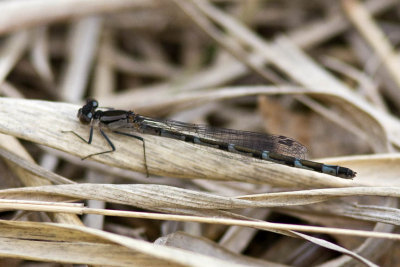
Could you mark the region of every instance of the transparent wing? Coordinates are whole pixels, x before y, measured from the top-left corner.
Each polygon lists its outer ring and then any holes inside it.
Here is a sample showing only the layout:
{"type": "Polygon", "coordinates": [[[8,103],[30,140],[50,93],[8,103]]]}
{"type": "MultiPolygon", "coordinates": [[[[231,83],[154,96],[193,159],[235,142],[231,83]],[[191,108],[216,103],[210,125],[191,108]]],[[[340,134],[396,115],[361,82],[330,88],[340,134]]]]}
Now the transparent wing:
{"type": "Polygon", "coordinates": [[[171,120],[160,120],[144,117],[140,117],[143,119],[142,124],[162,128],[179,133],[197,136],[201,138],[209,139],[232,144],[261,151],[268,151],[278,153],[303,159],[306,157],[307,152],[307,148],[295,140],[286,136],[236,130],[232,129],[218,128],[205,125],[200,125],[187,123],[171,120]]]}

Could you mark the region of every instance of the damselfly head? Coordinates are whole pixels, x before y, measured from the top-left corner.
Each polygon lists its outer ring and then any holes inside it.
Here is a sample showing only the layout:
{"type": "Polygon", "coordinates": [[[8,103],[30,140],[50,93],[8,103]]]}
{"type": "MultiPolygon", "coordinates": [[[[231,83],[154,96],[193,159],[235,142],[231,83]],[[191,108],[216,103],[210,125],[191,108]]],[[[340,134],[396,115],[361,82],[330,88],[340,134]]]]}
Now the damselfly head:
{"type": "Polygon", "coordinates": [[[92,99],[87,99],[86,104],[81,108],[78,111],[77,117],[78,117],[81,123],[85,124],[89,124],[93,118],[95,111],[98,106],[98,102],[96,100],[92,99]]]}

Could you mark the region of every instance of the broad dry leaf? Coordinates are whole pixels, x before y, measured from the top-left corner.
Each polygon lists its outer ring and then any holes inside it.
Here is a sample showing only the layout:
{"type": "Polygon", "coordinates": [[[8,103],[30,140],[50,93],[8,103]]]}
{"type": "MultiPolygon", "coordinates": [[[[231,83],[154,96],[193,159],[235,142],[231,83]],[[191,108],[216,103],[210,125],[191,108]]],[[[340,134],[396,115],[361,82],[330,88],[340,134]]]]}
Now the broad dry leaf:
{"type": "MultiPolygon", "coordinates": [[[[180,177],[185,178],[195,178],[214,179],[255,183],[263,183],[287,187],[340,187],[362,185],[357,182],[301,169],[297,169],[215,149],[156,136],[142,135],[145,140],[147,164],[150,174],[180,177]]],[[[61,132],[72,130],[83,136],[88,136],[89,127],[80,124],[76,117],[78,106],[70,104],[41,101],[5,98],[0,98],[0,132],[58,149],[82,157],[109,149],[104,139],[96,134],[93,143],[89,145],[71,134],[61,132]]],[[[136,139],[114,134],[109,134],[118,151],[93,157],[93,159],[109,165],[141,172],[145,172],[144,165],[143,144],[136,139]]]]}

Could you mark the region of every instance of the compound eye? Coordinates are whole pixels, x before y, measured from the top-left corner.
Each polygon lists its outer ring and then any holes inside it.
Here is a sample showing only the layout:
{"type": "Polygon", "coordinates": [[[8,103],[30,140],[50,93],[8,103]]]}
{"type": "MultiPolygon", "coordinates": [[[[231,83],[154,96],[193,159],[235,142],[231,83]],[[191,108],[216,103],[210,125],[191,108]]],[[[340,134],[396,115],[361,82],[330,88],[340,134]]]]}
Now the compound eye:
{"type": "Polygon", "coordinates": [[[86,100],[86,106],[90,106],[92,108],[96,109],[98,106],[98,101],[94,99],[89,98],[89,99],[86,100]]]}
{"type": "Polygon", "coordinates": [[[98,106],[98,101],[94,100],[92,102],[93,109],[94,107],[96,109],[99,105],[98,106]]]}
{"type": "Polygon", "coordinates": [[[93,117],[93,113],[92,112],[88,112],[84,113],[81,108],[80,110],[79,108],[77,116],[82,124],[89,124],[93,117]]]}

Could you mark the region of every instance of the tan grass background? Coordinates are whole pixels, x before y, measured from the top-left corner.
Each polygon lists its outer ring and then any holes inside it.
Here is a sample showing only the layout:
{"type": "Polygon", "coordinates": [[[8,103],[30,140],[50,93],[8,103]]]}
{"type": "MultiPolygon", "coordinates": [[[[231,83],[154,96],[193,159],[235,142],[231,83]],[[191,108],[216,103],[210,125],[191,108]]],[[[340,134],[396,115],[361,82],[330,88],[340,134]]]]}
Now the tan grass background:
{"type": "Polygon", "coordinates": [[[0,210],[0,265],[8,266],[81,264],[119,266],[355,266],[399,266],[399,235],[395,227],[400,224],[398,204],[400,193],[400,112],[399,3],[393,0],[291,1],[179,0],[169,1],[8,0],[0,2],[0,153],[0,210]],[[150,178],[145,175],[142,143],[135,139],[107,133],[118,150],[82,161],[82,157],[105,149],[108,145],[96,130],[91,146],[62,131],[73,130],[87,138],[90,130],[76,119],[77,110],[88,96],[98,99],[101,106],[132,110],[140,114],[228,128],[281,134],[292,137],[307,146],[310,159],[348,167],[357,172],[357,177],[349,180],[254,159],[210,148],[155,136],[143,135],[150,178]]]}

